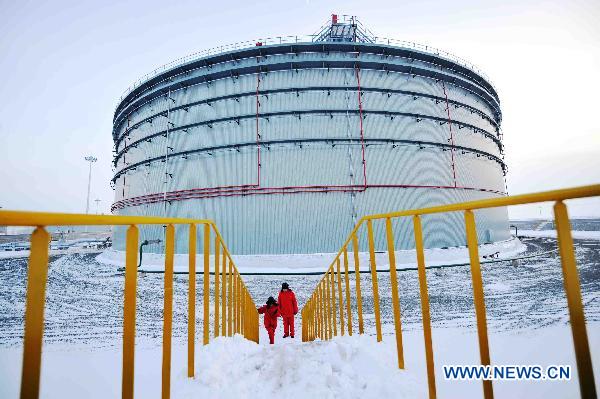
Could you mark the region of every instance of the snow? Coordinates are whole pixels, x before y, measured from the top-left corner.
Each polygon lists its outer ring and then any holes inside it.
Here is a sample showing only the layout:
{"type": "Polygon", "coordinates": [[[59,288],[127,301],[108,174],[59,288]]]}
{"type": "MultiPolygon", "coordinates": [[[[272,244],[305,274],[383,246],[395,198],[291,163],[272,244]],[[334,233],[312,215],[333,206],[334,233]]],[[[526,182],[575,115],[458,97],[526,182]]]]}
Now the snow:
{"type": "MultiPolygon", "coordinates": [[[[427,388],[417,271],[407,270],[398,275],[406,370],[397,369],[389,272],[379,274],[380,303],[384,336],[382,343],[376,343],[370,274],[361,274],[366,337],[343,337],[327,342],[301,343],[298,317],[296,340],[282,339],[281,325],[277,331],[276,345],[270,347],[263,326],[259,346],[240,337],[212,340],[209,346],[202,346],[202,306],[197,302],[196,378],[186,378],[187,275],[176,275],[174,281],[172,398],[189,397],[229,398],[278,397],[370,398],[427,397],[427,388]]],[[[41,398],[111,398],[120,396],[121,369],[123,273],[115,272],[115,266],[97,263],[93,253],[63,255],[51,258],[48,279],[41,389],[41,398]]],[[[486,263],[482,267],[492,363],[498,365],[531,364],[546,366],[553,364],[571,365],[574,376],[569,382],[534,381],[494,382],[496,397],[562,398],[579,396],[572,340],[561,269],[554,238],[522,238],[530,253],[542,255],[513,262],[486,263]]],[[[438,398],[482,398],[481,381],[444,381],[441,366],[479,364],[479,358],[469,265],[427,271],[430,298],[438,398]]],[[[27,259],[7,259],[0,262],[0,355],[0,398],[18,398],[21,375],[23,322],[27,268],[27,259]]],[[[140,272],[138,283],[138,306],[136,332],[135,395],[142,398],[159,398],[161,389],[162,295],[164,275],[140,272]]],[[[600,259],[600,241],[575,241],[576,253],[594,372],[600,376],[600,312],[598,266],[600,259]]],[[[262,276],[243,276],[253,297],[258,304],[277,291],[283,281],[290,282],[302,306],[321,276],[262,276]]],[[[378,269],[386,269],[387,252],[377,257],[378,269]]],[[[448,252],[439,251],[426,253],[426,263],[448,252]]],[[[196,284],[198,299],[204,293],[201,273],[196,284]]],[[[353,301],[354,327],[357,331],[356,308],[353,301]]],[[[320,259],[327,266],[334,255],[320,259]]],[[[491,252],[484,244],[482,255],[491,252]]],[[[354,279],[349,284],[354,292],[354,279]]]]}
{"type": "Polygon", "coordinates": [[[386,352],[387,346],[375,345],[373,337],[340,338],[330,342],[300,343],[298,337],[294,341],[287,339],[275,346],[257,345],[238,337],[232,339],[217,339],[202,352],[198,378],[191,380],[186,378],[183,369],[176,378],[173,390],[175,398],[213,397],[226,398],[257,398],[262,397],[309,398],[331,398],[335,397],[378,398],[386,397],[403,398],[423,397],[423,387],[417,383],[417,378],[407,371],[398,370],[392,357],[386,352]],[[208,369],[202,370],[202,364],[209,365],[208,369]]]}
{"type": "MultiPolygon", "coordinates": [[[[260,255],[233,255],[232,257],[238,269],[242,273],[322,273],[332,262],[336,254],[328,253],[312,254],[260,255]]],[[[469,256],[467,247],[455,247],[443,249],[439,248],[425,249],[425,256],[428,266],[463,264],[469,263],[469,256]]],[[[508,259],[517,256],[527,249],[518,239],[513,238],[508,240],[490,244],[484,244],[479,247],[480,256],[484,261],[491,254],[499,253],[499,258],[508,259]]],[[[141,271],[155,272],[164,270],[164,258],[163,254],[144,253],[141,271]]],[[[123,267],[125,256],[124,252],[111,249],[101,253],[95,260],[101,263],[123,267]]],[[[403,250],[395,252],[397,269],[417,267],[415,250],[403,250]]],[[[174,267],[175,272],[186,273],[188,269],[188,254],[175,254],[174,267]]],[[[384,251],[376,253],[376,262],[378,270],[384,270],[389,269],[388,253],[384,251]]],[[[369,271],[369,252],[359,252],[361,271],[369,271]]],[[[199,254],[196,261],[197,267],[203,264],[203,255],[199,254]]],[[[214,259],[211,255],[210,260],[211,271],[213,270],[214,259]]]]}
{"type": "MultiPolygon", "coordinates": [[[[546,238],[556,238],[557,236],[556,230],[518,230],[519,236],[531,237],[546,238]]],[[[595,240],[600,241],[600,231],[572,231],[572,236],[574,239],[591,240],[595,240]]]]}
{"type": "MultiPolygon", "coordinates": [[[[240,336],[213,339],[207,347],[197,343],[196,356],[196,378],[186,378],[186,345],[175,346],[173,353],[171,393],[173,398],[231,398],[236,399],[274,397],[301,398],[427,398],[427,382],[422,331],[417,329],[404,332],[405,370],[398,370],[395,341],[388,327],[380,344],[373,336],[338,337],[331,341],[300,342],[299,338],[282,340],[279,327],[275,346],[268,346],[261,326],[261,344],[257,345],[240,336]]],[[[539,329],[521,330],[517,333],[490,333],[490,346],[492,362],[497,365],[528,364],[546,366],[555,364],[572,366],[573,378],[569,381],[494,381],[494,390],[497,397],[557,398],[578,396],[578,380],[569,325],[562,324],[539,329]]],[[[94,350],[50,345],[44,348],[40,398],[103,398],[119,396],[121,379],[121,348],[94,350]]],[[[478,364],[479,357],[476,331],[450,328],[433,328],[434,356],[438,397],[482,397],[481,381],[448,381],[443,378],[442,365],[478,364]]],[[[161,384],[161,347],[148,347],[142,343],[136,347],[135,396],[146,398],[159,398],[161,384]]],[[[21,364],[21,348],[0,348],[0,398],[18,398],[21,364]]],[[[587,324],[595,375],[600,374],[600,324],[587,324]]]]}

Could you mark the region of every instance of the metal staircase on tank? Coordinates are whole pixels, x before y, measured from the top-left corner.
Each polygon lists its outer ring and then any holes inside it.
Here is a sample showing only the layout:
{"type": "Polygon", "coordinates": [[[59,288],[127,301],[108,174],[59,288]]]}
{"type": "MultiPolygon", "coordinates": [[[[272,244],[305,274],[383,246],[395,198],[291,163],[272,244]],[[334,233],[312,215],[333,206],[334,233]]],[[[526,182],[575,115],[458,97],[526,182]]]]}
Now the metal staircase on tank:
{"type": "Polygon", "coordinates": [[[375,43],[375,35],[367,29],[353,16],[332,14],[331,21],[326,23],[314,36],[313,42],[352,42],[375,43]]]}

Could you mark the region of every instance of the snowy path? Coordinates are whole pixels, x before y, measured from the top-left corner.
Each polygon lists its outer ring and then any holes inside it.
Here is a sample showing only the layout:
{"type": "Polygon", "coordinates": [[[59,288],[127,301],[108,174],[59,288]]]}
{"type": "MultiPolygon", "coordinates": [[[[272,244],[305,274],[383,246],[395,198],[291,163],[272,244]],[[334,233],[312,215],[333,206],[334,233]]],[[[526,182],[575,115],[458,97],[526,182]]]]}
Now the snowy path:
{"type": "MultiPolygon", "coordinates": [[[[422,331],[414,330],[403,333],[406,370],[397,370],[395,342],[394,337],[386,334],[382,343],[377,343],[372,336],[338,338],[328,342],[301,343],[297,340],[278,341],[275,346],[257,345],[242,338],[218,338],[205,347],[198,344],[196,355],[196,379],[186,378],[186,346],[174,347],[172,367],[172,398],[221,398],[225,399],[284,398],[288,399],[303,398],[425,398],[427,394],[422,331]]],[[[121,356],[119,348],[91,349],[50,346],[45,348],[41,384],[41,398],[120,398],[121,356]]],[[[552,364],[575,365],[570,329],[565,324],[528,331],[494,333],[490,335],[491,359],[496,365],[537,364],[545,367],[552,364]]],[[[443,328],[433,331],[438,398],[482,398],[482,390],[480,381],[445,381],[441,366],[453,364],[478,364],[477,338],[474,331],[443,328]]],[[[494,390],[497,398],[579,398],[576,370],[572,369],[573,377],[570,381],[526,381],[494,382],[494,390]]],[[[135,392],[137,398],[159,398],[161,385],[161,348],[156,346],[136,348],[136,369],[135,392]]],[[[21,358],[21,348],[0,348],[0,398],[18,398],[21,358]]],[[[590,324],[588,330],[595,374],[600,374],[600,323],[590,324]]]]}

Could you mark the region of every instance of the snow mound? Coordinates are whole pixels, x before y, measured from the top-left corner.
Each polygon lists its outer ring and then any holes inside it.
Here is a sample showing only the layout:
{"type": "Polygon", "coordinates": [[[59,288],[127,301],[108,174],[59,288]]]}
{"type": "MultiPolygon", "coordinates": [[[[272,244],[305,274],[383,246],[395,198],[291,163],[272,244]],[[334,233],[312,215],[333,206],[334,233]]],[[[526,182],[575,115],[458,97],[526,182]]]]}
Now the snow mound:
{"type": "Polygon", "coordinates": [[[255,344],[239,336],[232,338],[217,338],[197,354],[196,379],[187,379],[185,368],[181,370],[173,381],[172,394],[174,398],[218,397],[239,399],[265,397],[308,398],[334,398],[338,397],[353,398],[415,398],[427,396],[426,385],[417,383],[417,378],[408,371],[398,369],[394,356],[389,356],[389,349],[367,336],[339,337],[327,342],[318,341],[302,344],[299,339],[272,346],[255,344]]]}

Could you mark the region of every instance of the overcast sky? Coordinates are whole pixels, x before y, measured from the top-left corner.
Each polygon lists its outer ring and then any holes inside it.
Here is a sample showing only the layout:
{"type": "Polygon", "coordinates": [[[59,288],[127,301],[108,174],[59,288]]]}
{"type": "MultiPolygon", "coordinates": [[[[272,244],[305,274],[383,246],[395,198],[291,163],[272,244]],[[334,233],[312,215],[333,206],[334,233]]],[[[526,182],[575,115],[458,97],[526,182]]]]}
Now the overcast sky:
{"type": "MultiPolygon", "coordinates": [[[[232,1],[110,1],[55,0],[51,1],[0,1],[0,207],[14,209],[85,212],[88,168],[83,156],[93,154],[99,159],[93,168],[92,199],[100,199],[100,212],[108,212],[114,196],[109,184],[111,176],[111,125],[114,108],[121,94],[132,82],[156,67],[193,52],[223,44],[264,37],[313,33],[334,13],[355,15],[376,35],[418,42],[441,48],[467,59],[485,71],[498,89],[502,106],[509,193],[514,194],[600,182],[600,77],[600,0],[572,0],[552,1],[514,0],[491,2],[476,0],[430,1],[272,1],[259,3],[246,0],[232,1]]],[[[571,216],[600,216],[600,200],[572,202],[571,216]]],[[[511,211],[512,217],[550,215],[549,205],[511,211]]]]}

